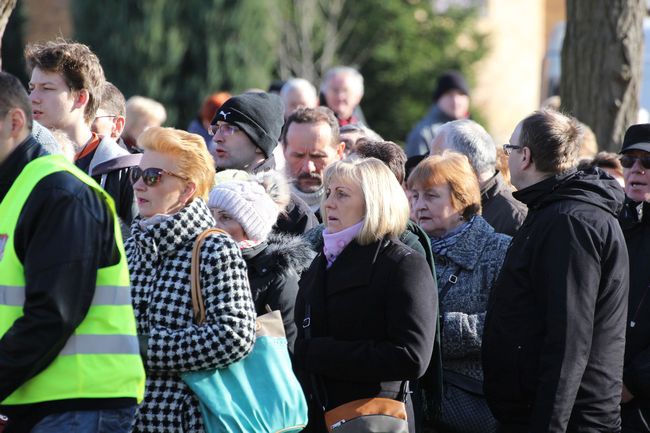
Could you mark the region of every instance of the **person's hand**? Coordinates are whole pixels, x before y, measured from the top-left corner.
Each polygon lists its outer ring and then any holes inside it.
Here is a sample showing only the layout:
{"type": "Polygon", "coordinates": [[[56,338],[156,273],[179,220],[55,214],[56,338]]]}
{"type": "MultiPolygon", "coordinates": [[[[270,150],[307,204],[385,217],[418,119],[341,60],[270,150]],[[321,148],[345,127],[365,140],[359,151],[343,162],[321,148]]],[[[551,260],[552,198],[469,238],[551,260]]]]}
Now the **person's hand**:
{"type": "Polygon", "coordinates": [[[624,383],[622,389],[622,394],[621,401],[622,403],[626,403],[630,401],[634,398],[634,396],[625,385],[624,383]]]}

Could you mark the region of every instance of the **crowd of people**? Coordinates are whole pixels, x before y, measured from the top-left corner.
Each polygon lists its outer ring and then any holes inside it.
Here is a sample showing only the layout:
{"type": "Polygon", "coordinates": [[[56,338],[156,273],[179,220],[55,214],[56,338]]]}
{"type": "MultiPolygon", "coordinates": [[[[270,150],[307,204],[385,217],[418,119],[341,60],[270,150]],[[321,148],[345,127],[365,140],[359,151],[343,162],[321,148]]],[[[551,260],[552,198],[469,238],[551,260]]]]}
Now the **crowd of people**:
{"type": "Polygon", "coordinates": [[[470,115],[470,89],[461,73],[449,70],[437,79],[430,109],[405,138],[405,149],[371,130],[362,112],[363,76],[353,67],[339,66],[328,70],[319,89],[303,78],[290,78],[276,92],[253,89],[237,95],[222,91],[208,95],[187,130],[165,127],[165,106],[145,96],[126,97],[105,78],[99,58],[84,44],[59,40],[27,46],[25,56],[31,74],[28,91],[12,74],[0,73],[0,432],[205,432],[199,400],[181,377],[184,372],[225,368],[247,357],[255,344],[256,317],[274,309],[281,312],[292,365],[309,405],[307,432],[335,432],[345,422],[329,423],[331,410],[365,399],[381,398],[404,403],[404,433],[650,432],[650,223],[650,123],[629,126],[619,154],[599,153],[586,125],[554,109],[543,108],[521,119],[502,148],[470,115]],[[206,320],[196,324],[190,279],[200,280],[206,320]],[[197,237],[215,227],[200,247],[198,275],[192,276],[192,253],[197,237]]]}

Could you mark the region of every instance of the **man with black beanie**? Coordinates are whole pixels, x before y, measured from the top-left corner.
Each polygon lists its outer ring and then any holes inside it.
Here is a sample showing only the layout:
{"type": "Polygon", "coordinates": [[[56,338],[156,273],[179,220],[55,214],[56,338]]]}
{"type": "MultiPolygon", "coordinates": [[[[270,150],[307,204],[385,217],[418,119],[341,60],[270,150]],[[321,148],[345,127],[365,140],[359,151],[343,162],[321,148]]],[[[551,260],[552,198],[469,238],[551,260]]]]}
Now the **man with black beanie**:
{"type": "Polygon", "coordinates": [[[433,104],[428,112],[416,125],[407,136],[405,150],[408,157],[429,154],[430,146],[437,133],[438,128],[445,123],[450,121],[468,118],[470,101],[469,96],[470,90],[461,72],[451,70],[444,73],[440,76],[433,94],[433,104]]]}
{"type": "MultiPolygon", "coordinates": [[[[278,95],[262,92],[248,92],[230,98],[220,108],[211,122],[210,132],[213,136],[211,150],[217,170],[236,169],[254,173],[275,169],[275,160],[272,152],[277,147],[284,120],[284,109],[282,101],[278,95]]],[[[316,217],[304,201],[292,194],[291,201],[276,223],[275,230],[299,235],[310,229],[318,223],[316,217]]]]}

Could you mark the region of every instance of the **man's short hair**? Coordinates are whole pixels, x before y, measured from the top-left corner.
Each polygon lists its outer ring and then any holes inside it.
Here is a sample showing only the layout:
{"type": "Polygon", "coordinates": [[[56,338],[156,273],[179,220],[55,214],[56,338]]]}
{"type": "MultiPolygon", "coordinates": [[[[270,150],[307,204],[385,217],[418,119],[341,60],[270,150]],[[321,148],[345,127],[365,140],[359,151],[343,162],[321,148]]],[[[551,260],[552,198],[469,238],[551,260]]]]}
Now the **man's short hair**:
{"type": "Polygon", "coordinates": [[[126,100],[122,93],[115,85],[110,82],[106,81],[102,87],[101,98],[100,103],[98,108],[111,115],[121,116],[124,117],[126,109],[126,100]]]}
{"type": "Polygon", "coordinates": [[[462,154],[466,156],[478,176],[486,172],[494,173],[496,169],[497,156],[496,151],[496,146],[492,138],[482,126],[473,120],[463,119],[446,123],[439,128],[437,134],[444,134],[446,148],[462,154]]]}
{"type": "Polygon", "coordinates": [[[31,132],[33,120],[31,103],[25,89],[18,79],[11,74],[4,72],[0,72],[0,115],[3,119],[11,109],[17,108],[24,112],[26,121],[26,127],[31,132]]]}
{"type": "Polygon", "coordinates": [[[303,124],[314,124],[320,122],[324,122],[330,127],[332,138],[331,146],[335,148],[339,145],[340,141],[339,125],[337,119],[332,110],[326,107],[321,106],[314,108],[309,108],[303,107],[296,110],[287,118],[286,123],[281,136],[281,140],[286,146],[286,138],[289,128],[292,123],[303,124]]]}
{"type": "Polygon", "coordinates": [[[574,118],[552,110],[541,110],[535,112],[527,117],[522,122],[519,146],[530,148],[532,161],[538,171],[546,173],[559,173],[567,170],[575,166],[583,138],[584,131],[579,122],[574,118]]]}
{"type": "Polygon", "coordinates": [[[337,67],[330,68],[325,74],[322,81],[321,88],[321,92],[326,92],[329,84],[330,79],[337,75],[342,74],[350,75],[356,88],[362,97],[364,93],[364,81],[363,77],[360,72],[356,69],[352,67],[348,66],[335,66],[337,67]]]}
{"type": "Polygon", "coordinates": [[[74,91],[87,90],[89,94],[89,100],[84,111],[84,119],[89,123],[94,119],[100,100],[102,88],[105,78],[103,70],[98,57],[92,52],[88,46],[80,43],[68,42],[62,39],[41,43],[28,45],[25,50],[25,56],[30,71],[37,67],[45,72],[56,73],[60,74],[70,89],[74,91]]]}
{"type": "Polygon", "coordinates": [[[403,149],[395,143],[390,141],[369,141],[361,138],[355,152],[361,158],[368,158],[373,157],[385,163],[395,176],[400,184],[404,181],[405,173],[405,165],[407,158],[403,149]]]}

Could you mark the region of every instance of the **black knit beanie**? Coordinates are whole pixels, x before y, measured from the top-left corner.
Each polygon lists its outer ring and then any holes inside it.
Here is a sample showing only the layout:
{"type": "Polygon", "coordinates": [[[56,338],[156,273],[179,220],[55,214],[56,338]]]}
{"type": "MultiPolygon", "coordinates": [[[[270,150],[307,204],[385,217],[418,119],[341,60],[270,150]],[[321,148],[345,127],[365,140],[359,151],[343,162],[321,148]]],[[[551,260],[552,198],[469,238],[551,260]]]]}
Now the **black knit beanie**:
{"type": "Polygon", "coordinates": [[[434,90],[433,97],[433,101],[435,102],[447,92],[454,89],[459,91],[464,94],[469,96],[470,93],[469,88],[463,76],[460,72],[451,70],[444,73],[439,77],[436,89],[434,90]]]}
{"type": "Polygon", "coordinates": [[[284,120],[284,108],[281,98],[275,94],[250,92],[231,97],[219,109],[211,123],[213,125],[220,121],[226,122],[237,126],[251,139],[254,144],[262,150],[267,158],[271,155],[278,143],[284,120]]]}

